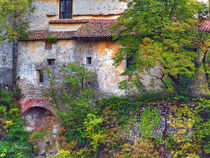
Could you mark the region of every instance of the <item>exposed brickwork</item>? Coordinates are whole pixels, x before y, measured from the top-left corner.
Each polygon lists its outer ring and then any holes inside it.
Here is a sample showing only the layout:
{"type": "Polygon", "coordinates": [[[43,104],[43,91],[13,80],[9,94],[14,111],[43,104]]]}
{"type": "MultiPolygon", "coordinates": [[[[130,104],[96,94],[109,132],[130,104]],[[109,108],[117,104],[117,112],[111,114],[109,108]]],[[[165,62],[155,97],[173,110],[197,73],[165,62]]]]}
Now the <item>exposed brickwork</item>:
{"type": "Polygon", "coordinates": [[[49,103],[45,100],[41,99],[31,99],[25,102],[22,102],[20,103],[22,108],[21,111],[22,114],[28,110],[29,109],[33,107],[39,107],[43,108],[48,109],[47,104],[49,103]]]}

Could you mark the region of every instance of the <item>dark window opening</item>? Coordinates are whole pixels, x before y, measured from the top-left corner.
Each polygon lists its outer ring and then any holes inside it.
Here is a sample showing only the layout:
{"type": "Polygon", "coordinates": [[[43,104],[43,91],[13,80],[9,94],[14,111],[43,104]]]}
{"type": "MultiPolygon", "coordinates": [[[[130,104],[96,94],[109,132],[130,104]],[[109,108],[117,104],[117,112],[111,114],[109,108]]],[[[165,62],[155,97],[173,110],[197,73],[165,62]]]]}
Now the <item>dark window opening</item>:
{"type": "Polygon", "coordinates": [[[134,65],[134,58],[135,54],[133,53],[132,55],[126,58],[126,68],[128,68],[133,65],[134,65]]]}
{"type": "Polygon", "coordinates": [[[43,83],[44,81],[44,74],[42,70],[38,70],[38,79],[39,83],[43,83]]]}
{"type": "Polygon", "coordinates": [[[186,50],[191,51],[197,52],[198,51],[198,47],[185,47],[186,50]]]}
{"type": "Polygon", "coordinates": [[[91,65],[92,63],[92,57],[87,57],[86,60],[86,64],[91,65]]]}
{"type": "Polygon", "coordinates": [[[45,41],[45,49],[47,50],[51,50],[52,48],[52,42],[45,41]]]}
{"type": "Polygon", "coordinates": [[[48,65],[54,65],[55,63],[55,59],[47,59],[48,65]]]}
{"type": "Polygon", "coordinates": [[[60,11],[59,18],[62,19],[72,19],[72,0],[60,0],[60,11]]]}

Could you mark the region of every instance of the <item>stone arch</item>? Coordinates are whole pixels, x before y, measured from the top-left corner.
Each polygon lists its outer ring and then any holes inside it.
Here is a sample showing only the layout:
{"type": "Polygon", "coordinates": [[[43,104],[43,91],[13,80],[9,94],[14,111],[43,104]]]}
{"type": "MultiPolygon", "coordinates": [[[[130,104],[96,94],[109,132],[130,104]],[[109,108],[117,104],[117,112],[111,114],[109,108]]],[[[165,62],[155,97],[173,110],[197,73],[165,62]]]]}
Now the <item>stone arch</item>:
{"type": "Polygon", "coordinates": [[[29,109],[33,107],[39,107],[47,109],[52,112],[52,111],[53,110],[49,109],[48,105],[47,107],[48,103],[46,100],[42,99],[29,99],[25,101],[23,101],[19,104],[21,104],[21,113],[23,114],[29,109]]]}
{"type": "Polygon", "coordinates": [[[45,121],[49,119],[50,116],[54,116],[54,114],[49,110],[45,108],[37,106],[35,106],[28,108],[22,115],[22,119],[23,117],[26,121],[24,125],[24,128],[29,131],[34,131],[41,126],[42,126],[42,125],[45,121]]]}

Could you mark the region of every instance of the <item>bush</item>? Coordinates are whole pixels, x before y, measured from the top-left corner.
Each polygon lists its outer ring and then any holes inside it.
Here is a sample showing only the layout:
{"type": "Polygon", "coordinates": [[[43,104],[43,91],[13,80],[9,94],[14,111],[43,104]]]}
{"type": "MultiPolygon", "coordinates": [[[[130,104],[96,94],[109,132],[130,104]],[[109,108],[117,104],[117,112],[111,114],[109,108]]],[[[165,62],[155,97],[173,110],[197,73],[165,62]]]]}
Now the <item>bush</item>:
{"type": "Polygon", "coordinates": [[[24,121],[20,119],[20,112],[19,110],[14,103],[10,92],[8,92],[2,89],[0,89],[0,112],[1,110],[0,119],[0,157],[11,158],[31,158],[32,156],[32,147],[31,145],[28,141],[30,133],[23,129],[23,125],[24,121]]]}

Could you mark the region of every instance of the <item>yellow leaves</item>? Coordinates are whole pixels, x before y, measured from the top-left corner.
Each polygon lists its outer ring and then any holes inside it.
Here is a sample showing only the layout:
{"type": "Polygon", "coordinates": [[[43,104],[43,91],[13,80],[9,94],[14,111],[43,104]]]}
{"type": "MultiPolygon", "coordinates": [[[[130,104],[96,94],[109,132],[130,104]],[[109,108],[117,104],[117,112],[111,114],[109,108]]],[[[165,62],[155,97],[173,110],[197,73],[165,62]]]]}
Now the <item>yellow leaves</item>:
{"type": "Polygon", "coordinates": [[[199,156],[196,154],[201,152],[201,147],[196,138],[197,137],[193,137],[192,130],[193,127],[195,123],[195,119],[196,112],[188,106],[186,105],[181,105],[178,107],[179,106],[174,106],[173,109],[173,115],[169,115],[169,119],[171,123],[170,125],[176,129],[177,129],[176,133],[173,136],[174,141],[178,143],[178,149],[172,152],[172,154],[174,158],[181,157],[196,158],[199,156]]]}
{"type": "Polygon", "coordinates": [[[0,154],[0,158],[2,157],[3,158],[5,157],[7,152],[5,148],[4,151],[0,154]]]}
{"type": "Polygon", "coordinates": [[[156,151],[155,150],[154,144],[150,141],[149,140],[137,139],[134,143],[134,145],[128,144],[129,143],[124,144],[122,151],[119,153],[114,154],[114,158],[141,158],[139,157],[144,158],[150,157],[153,158],[157,158],[159,157],[159,153],[156,151]]]}
{"type": "Polygon", "coordinates": [[[12,124],[13,126],[13,121],[11,120],[9,120],[5,122],[6,124],[5,126],[4,124],[4,129],[8,129],[12,124]]]}
{"type": "Polygon", "coordinates": [[[187,126],[188,128],[192,128],[194,123],[195,123],[195,121],[191,119],[188,119],[187,126]]]}

